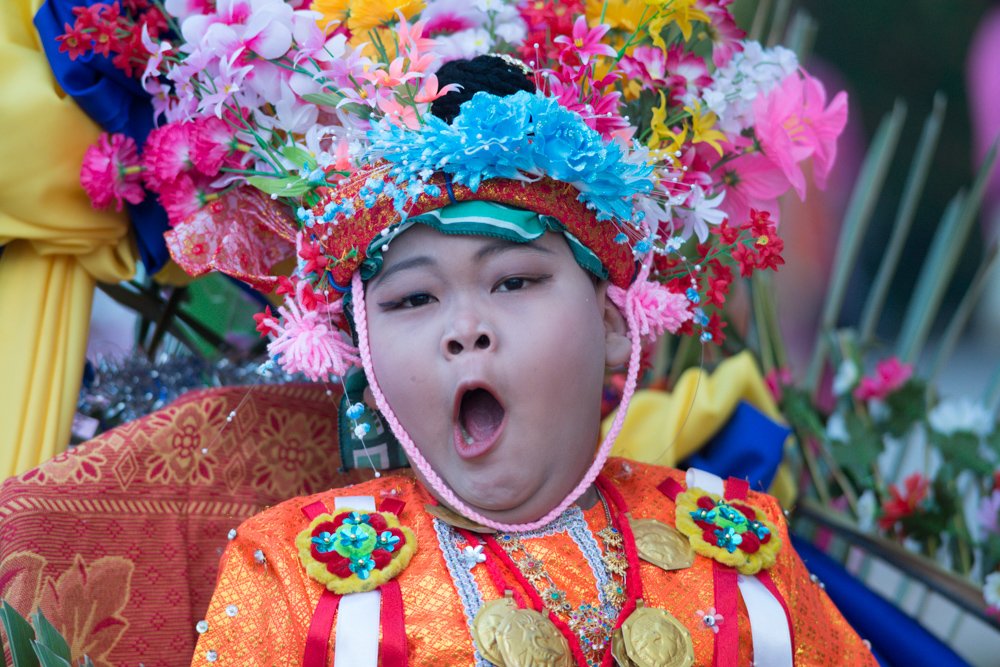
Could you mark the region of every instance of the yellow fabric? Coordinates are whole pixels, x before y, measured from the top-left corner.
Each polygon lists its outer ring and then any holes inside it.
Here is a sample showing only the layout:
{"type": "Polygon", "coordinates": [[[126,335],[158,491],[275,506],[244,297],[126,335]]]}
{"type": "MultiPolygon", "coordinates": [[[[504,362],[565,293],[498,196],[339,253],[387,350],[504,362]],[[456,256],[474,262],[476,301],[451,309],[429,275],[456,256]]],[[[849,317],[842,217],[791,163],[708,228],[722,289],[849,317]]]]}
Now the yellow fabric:
{"type": "Polygon", "coordinates": [[[94,281],[118,282],[135,274],[135,256],[125,215],[93,210],[79,183],[79,168],[85,148],[97,139],[100,130],[56,85],[31,20],[43,0],[5,0],[0,3],[0,128],[0,241],[0,314],[0,478],[20,473],[51,457],[67,445],[84,361],[94,281]]]}
{"type": "MultiPolygon", "coordinates": [[[[740,401],[745,401],[775,421],[784,421],[750,353],[744,352],[723,362],[711,374],[695,368],[683,373],[672,393],[656,390],[639,390],[634,396],[612,454],[641,462],[672,467],[701,448],[721,429],[740,401]]],[[[769,491],[786,507],[791,507],[796,496],[794,481],[786,465],[782,464],[769,491]]],[[[613,413],[604,420],[602,432],[606,433],[613,419],[613,413]]]]}

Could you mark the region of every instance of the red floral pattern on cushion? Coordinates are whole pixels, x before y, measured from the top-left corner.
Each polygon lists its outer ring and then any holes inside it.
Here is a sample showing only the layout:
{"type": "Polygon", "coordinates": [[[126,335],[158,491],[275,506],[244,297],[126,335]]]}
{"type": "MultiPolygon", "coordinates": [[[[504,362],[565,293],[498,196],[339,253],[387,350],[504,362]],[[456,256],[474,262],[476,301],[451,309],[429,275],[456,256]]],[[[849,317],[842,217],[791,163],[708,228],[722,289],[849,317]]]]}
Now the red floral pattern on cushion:
{"type": "Polygon", "coordinates": [[[288,385],[260,387],[215,389],[192,392],[159,412],[116,428],[0,485],[0,595],[25,616],[39,606],[67,638],[76,658],[86,651],[97,665],[138,665],[161,667],[186,663],[197,642],[196,623],[202,618],[214,588],[219,558],[230,530],[261,509],[288,498],[369,479],[370,472],[341,473],[336,438],[337,396],[327,396],[324,386],[288,385]],[[233,420],[227,422],[227,416],[240,405],[233,420]]]}

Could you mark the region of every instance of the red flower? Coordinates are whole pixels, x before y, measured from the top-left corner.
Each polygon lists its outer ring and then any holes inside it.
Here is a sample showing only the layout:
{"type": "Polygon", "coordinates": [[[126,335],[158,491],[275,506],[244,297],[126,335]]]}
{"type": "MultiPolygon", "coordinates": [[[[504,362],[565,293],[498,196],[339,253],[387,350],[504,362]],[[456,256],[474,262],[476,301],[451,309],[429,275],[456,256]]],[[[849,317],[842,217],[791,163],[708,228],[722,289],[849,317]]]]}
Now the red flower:
{"type": "Polygon", "coordinates": [[[299,256],[306,261],[303,270],[304,273],[315,273],[321,275],[325,272],[326,268],[329,263],[329,259],[320,244],[315,244],[303,243],[299,251],[299,256]]]}
{"type": "Polygon", "coordinates": [[[747,278],[751,276],[756,266],[757,256],[745,245],[739,244],[732,250],[732,259],[738,263],[740,268],[740,276],[747,278]]]}
{"type": "Polygon", "coordinates": [[[138,153],[134,140],[122,134],[109,135],[105,133],[99,137],[98,142],[87,149],[81,165],[80,182],[90,198],[95,208],[107,208],[114,200],[117,210],[121,210],[123,200],[133,204],[141,202],[146,196],[141,184],[138,153]]]}
{"type": "Polygon", "coordinates": [[[859,400],[866,400],[874,398],[880,399],[884,398],[904,385],[912,375],[913,370],[912,366],[903,363],[896,357],[892,357],[877,364],[874,376],[863,377],[854,391],[854,396],[859,400]]]}
{"type": "Polygon", "coordinates": [[[257,313],[253,315],[256,325],[256,329],[262,337],[273,336],[277,336],[277,327],[278,321],[270,310],[269,306],[266,306],[265,311],[261,313],[257,313]]]}
{"type": "Polygon", "coordinates": [[[918,473],[914,473],[904,480],[905,494],[901,494],[896,484],[889,485],[890,499],[883,504],[882,515],[878,520],[879,526],[884,530],[889,531],[901,521],[913,514],[927,497],[929,488],[929,480],[918,473]]]}
{"type": "Polygon", "coordinates": [[[713,343],[721,346],[726,339],[723,329],[728,325],[717,311],[710,316],[709,324],[705,328],[707,332],[711,334],[713,343]]]}
{"type": "Polygon", "coordinates": [[[149,57],[148,53],[142,43],[140,33],[131,33],[128,37],[120,40],[112,48],[117,52],[112,60],[112,64],[131,78],[144,70],[145,64],[149,57]]]}
{"type": "Polygon", "coordinates": [[[59,52],[68,52],[70,59],[73,60],[89,51],[93,44],[92,38],[80,28],[79,21],[75,26],[71,26],[67,23],[64,24],[65,33],[56,37],[56,41],[59,42],[59,52]]]}
{"type": "Polygon", "coordinates": [[[93,49],[95,53],[107,56],[109,56],[113,48],[118,46],[120,42],[117,37],[117,23],[105,20],[98,23],[94,28],[94,32],[92,36],[94,42],[93,49]]]}

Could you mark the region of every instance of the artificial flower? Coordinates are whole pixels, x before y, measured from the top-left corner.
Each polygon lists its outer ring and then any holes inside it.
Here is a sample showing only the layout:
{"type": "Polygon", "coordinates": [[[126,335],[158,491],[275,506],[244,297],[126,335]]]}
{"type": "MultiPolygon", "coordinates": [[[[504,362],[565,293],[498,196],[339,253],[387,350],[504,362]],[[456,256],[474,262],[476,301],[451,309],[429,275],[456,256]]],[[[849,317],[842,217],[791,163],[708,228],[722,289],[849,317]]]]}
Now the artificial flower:
{"type": "Polygon", "coordinates": [[[942,401],[932,409],[928,415],[929,424],[933,430],[947,436],[957,433],[969,433],[984,438],[994,430],[994,419],[991,412],[980,402],[965,397],[954,399],[947,399],[942,401]]]}
{"type": "Polygon", "coordinates": [[[981,499],[977,514],[980,527],[989,534],[1000,535],[1000,524],[997,523],[1000,518],[1000,490],[994,489],[988,496],[981,499]]]}
{"type": "Polygon", "coordinates": [[[911,365],[903,363],[895,356],[877,363],[873,376],[863,377],[854,390],[854,396],[859,400],[883,399],[904,385],[912,375],[913,369],[911,365]]]}
{"type": "Polygon", "coordinates": [[[141,182],[141,170],[135,140],[122,134],[112,134],[102,133],[97,143],[89,147],[84,154],[79,181],[90,198],[94,208],[107,208],[114,201],[117,210],[121,211],[123,201],[138,205],[144,198],[145,194],[141,182]]]}
{"type": "Polygon", "coordinates": [[[904,480],[905,491],[901,492],[896,484],[889,484],[889,490],[890,498],[883,503],[882,514],[878,520],[879,527],[887,531],[891,530],[907,518],[913,515],[927,498],[930,486],[929,480],[920,473],[913,473],[904,480]]]}
{"type": "Polygon", "coordinates": [[[995,571],[987,575],[984,580],[983,593],[984,600],[990,608],[1000,608],[1000,572],[995,571]]]}
{"type": "Polygon", "coordinates": [[[574,23],[571,35],[560,35],[553,38],[553,43],[565,45],[569,48],[563,50],[564,57],[570,54],[575,56],[585,65],[589,63],[592,58],[599,56],[617,57],[617,51],[601,41],[610,28],[606,25],[600,25],[593,28],[588,27],[586,17],[580,15],[574,23]]]}

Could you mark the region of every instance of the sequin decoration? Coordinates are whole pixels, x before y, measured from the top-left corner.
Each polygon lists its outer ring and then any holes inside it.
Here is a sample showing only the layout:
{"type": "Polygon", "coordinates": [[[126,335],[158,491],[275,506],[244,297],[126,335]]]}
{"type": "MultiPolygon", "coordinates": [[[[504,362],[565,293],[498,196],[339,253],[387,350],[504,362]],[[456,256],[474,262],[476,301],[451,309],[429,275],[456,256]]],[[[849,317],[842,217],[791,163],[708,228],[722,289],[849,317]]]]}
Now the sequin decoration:
{"type": "Polygon", "coordinates": [[[693,549],[698,553],[735,568],[743,575],[753,575],[773,565],[781,545],[775,526],[763,518],[764,514],[745,502],[729,502],[717,495],[698,488],[690,488],[676,496],[676,526],[689,540],[693,549]]]}
{"type": "Polygon", "coordinates": [[[313,520],[308,528],[299,533],[295,541],[299,556],[309,575],[335,593],[344,594],[372,590],[399,574],[409,562],[416,550],[416,538],[410,529],[401,525],[395,515],[390,512],[365,512],[344,508],[332,514],[321,514],[313,520]]]}

